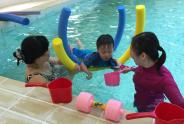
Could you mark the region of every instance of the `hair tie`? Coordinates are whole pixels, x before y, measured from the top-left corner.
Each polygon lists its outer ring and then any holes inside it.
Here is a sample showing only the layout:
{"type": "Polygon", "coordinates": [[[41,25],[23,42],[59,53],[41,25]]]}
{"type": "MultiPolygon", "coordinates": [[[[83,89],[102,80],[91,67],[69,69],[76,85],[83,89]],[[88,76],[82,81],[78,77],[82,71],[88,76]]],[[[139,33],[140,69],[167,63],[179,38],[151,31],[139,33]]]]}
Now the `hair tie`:
{"type": "Polygon", "coordinates": [[[164,51],[162,47],[160,46],[159,45],[157,49],[160,51],[164,51]]]}
{"type": "Polygon", "coordinates": [[[13,55],[17,60],[17,65],[19,65],[21,60],[24,61],[24,56],[21,50],[22,49],[17,49],[13,54],[13,55]]]}

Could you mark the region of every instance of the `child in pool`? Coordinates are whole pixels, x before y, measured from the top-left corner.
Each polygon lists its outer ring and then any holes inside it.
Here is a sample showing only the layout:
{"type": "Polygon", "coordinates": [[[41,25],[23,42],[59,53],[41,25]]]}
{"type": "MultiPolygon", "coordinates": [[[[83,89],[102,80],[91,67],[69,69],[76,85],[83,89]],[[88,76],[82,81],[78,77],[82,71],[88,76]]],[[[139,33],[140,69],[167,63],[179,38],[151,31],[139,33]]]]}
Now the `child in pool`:
{"type": "MultiPolygon", "coordinates": [[[[104,35],[99,36],[96,42],[97,51],[95,52],[93,52],[87,49],[83,49],[73,48],[72,49],[73,54],[78,57],[78,58],[82,60],[81,69],[82,71],[87,72],[89,80],[92,76],[92,74],[88,69],[88,67],[105,67],[118,68],[116,67],[120,65],[118,63],[114,58],[113,60],[112,56],[114,45],[114,41],[111,35],[107,34],[102,34],[104,35]]],[[[80,41],[78,40],[77,42],[80,47],[82,45],[80,41]]]]}
{"type": "MultiPolygon", "coordinates": [[[[136,64],[138,65],[133,71],[135,72],[133,78],[134,83],[136,92],[134,96],[134,104],[139,112],[148,111],[153,111],[158,103],[163,102],[165,97],[165,96],[169,99],[171,103],[175,104],[184,108],[184,99],[181,94],[175,81],[168,69],[163,65],[166,59],[166,54],[164,50],[160,45],[158,40],[155,34],[151,32],[143,32],[133,37],[131,44],[131,56],[136,64]],[[161,56],[159,56],[159,51],[161,52],[161,56]]],[[[132,69],[131,67],[125,67],[124,69],[124,73],[131,71],[132,69]]]]}
{"type": "Polygon", "coordinates": [[[24,39],[21,44],[21,48],[14,52],[13,55],[17,60],[17,65],[19,65],[19,61],[22,60],[26,65],[26,73],[25,71],[26,82],[48,82],[53,80],[59,77],[63,77],[72,78],[72,75],[71,75],[66,71],[64,67],[60,66],[61,67],[57,68],[56,65],[61,65],[61,63],[59,60],[52,57],[51,56],[50,58],[48,46],[49,48],[49,42],[45,36],[37,36],[31,35],[33,36],[29,36],[24,39]]]}

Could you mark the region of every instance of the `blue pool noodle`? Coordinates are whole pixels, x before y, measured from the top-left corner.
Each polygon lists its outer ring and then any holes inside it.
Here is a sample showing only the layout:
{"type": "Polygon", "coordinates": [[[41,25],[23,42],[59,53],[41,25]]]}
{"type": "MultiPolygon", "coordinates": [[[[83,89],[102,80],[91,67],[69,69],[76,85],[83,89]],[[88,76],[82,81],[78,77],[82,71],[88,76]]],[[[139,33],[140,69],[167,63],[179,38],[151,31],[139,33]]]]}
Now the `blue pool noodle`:
{"type": "MultiPolygon", "coordinates": [[[[79,64],[81,63],[77,58],[77,57],[72,54],[70,49],[69,46],[67,37],[67,33],[68,19],[71,13],[71,10],[70,9],[65,7],[65,8],[62,9],[59,21],[58,34],[61,39],[62,39],[64,47],[66,52],[70,59],[71,58],[75,63],[79,64]]],[[[125,22],[125,8],[123,6],[119,6],[118,8],[119,16],[119,22],[117,31],[114,42],[114,49],[115,51],[118,46],[120,41],[124,30],[125,22]]]]}
{"type": "Polygon", "coordinates": [[[125,25],[125,7],[123,6],[119,6],[117,7],[119,14],[119,20],[118,27],[116,35],[114,39],[114,52],[116,50],[119,44],[123,34],[125,25]]]}
{"type": "Polygon", "coordinates": [[[63,45],[67,54],[69,57],[70,58],[76,63],[78,64],[82,64],[81,63],[77,58],[77,57],[72,54],[69,46],[67,37],[67,33],[68,19],[71,13],[71,12],[70,8],[65,8],[67,7],[63,8],[61,12],[59,21],[58,34],[61,39],[62,39],[63,43],[63,45]]]}
{"type": "Polygon", "coordinates": [[[4,13],[1,13],[0,16],[0,21],[10,21],[18,23],[24,25],[28,25],[30,22],[28,18],[24,18],[16,15],[4,13]]]}

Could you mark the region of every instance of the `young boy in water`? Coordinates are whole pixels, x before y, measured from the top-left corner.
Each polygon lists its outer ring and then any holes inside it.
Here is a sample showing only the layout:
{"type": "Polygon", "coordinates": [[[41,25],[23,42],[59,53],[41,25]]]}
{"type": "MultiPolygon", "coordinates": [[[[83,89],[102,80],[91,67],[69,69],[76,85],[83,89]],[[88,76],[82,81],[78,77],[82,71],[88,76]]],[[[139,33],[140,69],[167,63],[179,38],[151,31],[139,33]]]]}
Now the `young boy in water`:
{"type": "MultiPolygon", "coordinates": [[[[82,60],[82,62],[80,66],[82,71],[86,72],[88,75],[88,79],[92,78],[92,73],[87,69],[90,67],[110,67],[115,69],[119,65],[117,61],[116,60],[112,58],[112,56],[114,45],[114,41],[111,35],[107,34],[104,34],[99,36],[96,42],[97,51],[95,52],[93,52],[87,49],[83,49],[73,48],[72,50],[74,55],[78,57],[78,58],[82,60]]],[[[77,42],[77,43],[80,47],[82,45],[79,39],[77,42]]]]}

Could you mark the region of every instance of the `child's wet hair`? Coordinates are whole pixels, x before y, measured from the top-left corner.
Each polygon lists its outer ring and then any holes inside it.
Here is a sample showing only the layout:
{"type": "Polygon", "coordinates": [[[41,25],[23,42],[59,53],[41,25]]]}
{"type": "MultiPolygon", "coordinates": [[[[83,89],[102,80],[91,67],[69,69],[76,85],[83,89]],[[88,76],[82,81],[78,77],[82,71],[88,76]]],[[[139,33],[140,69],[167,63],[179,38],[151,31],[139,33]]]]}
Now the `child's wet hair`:
{"type": "Polygon", "coordinates": [[[107,34],[102,34],[104,35],[100,35],[97,40],[96,45],[96,46],[98,50],[100,46],[105,45],[109,45],[110,46],[111,44],[114,48],[114,41],[111,35],[107,34]]]}
{"type": "Polygon", "coordinates": [[[18,62],[17,64],[19,64],[19,61],[22,60],[27,64],[31,64],[34,63],[35,60],[43,55],[44,55],[45,52],[48,51],[49,42],[47,38],[44,36],[29,36],[27,37],[23,40],[21,44],[21,48],[17,50],[17,51],[13,53],[13,56],[17,58],[18,62]]]}
{"type": "Polygon", "coordinates": [[[166,54],[163,48],[160,46],[159,41],[156,35],[152,32],[144,32],[142,33],[141,33],[137,35],[132,38],[131,47],[136,54],[136,55],[140,56],[139,55],[144,52],[145,53],[154,61],[158,60],[157,61],[157,69],[159,70],[160,68],[164,63],[166,59],[166,54]],[[159,58],[159,52],[157,51],[161,51],[162,53],[162,54],[159,58]]]}

